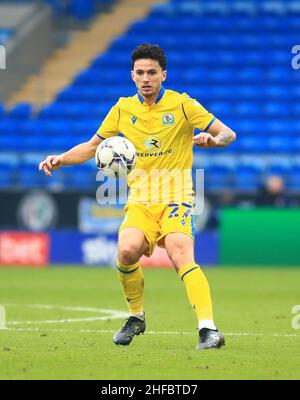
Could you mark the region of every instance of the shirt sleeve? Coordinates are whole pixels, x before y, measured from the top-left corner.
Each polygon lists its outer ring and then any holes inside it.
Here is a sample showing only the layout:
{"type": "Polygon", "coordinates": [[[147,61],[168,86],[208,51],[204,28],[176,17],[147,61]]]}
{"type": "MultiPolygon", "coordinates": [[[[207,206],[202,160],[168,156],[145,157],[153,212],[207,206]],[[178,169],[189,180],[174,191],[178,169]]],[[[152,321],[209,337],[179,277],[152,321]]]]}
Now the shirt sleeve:
{"type": "Polygon", "coordinates": [[[186,94],[184,92],[183,97],[183,101],[182,106],[187,120],[192,127],[200,129],[202,131],[206,131],[214,121],[216,119],[214,115],[210,113],[196,100],[191,98],[186,94]]]}
{"type": "Polygon", "coordinates": [[[120,112],[119,101],[117,104],[113,106],[102,123],[96,134],[100,139],[106,139],[110,137],[116,136],[119,134],[118,125],[120,116],[120,112]]]}

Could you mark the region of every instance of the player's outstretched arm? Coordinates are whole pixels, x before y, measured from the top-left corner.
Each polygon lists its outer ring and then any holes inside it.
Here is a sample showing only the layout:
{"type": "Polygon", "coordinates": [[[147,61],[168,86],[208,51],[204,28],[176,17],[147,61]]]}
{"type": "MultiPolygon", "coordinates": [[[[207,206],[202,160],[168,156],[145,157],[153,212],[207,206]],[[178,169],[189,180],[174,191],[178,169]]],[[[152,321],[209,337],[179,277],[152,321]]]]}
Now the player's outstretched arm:
{"type": "Polygon", "coordinates": [[[203,132],[193,137],[193,144],[199,147],[204,148],[226,147],[236,140],[236,134],[228,127],[220,121],[216,119],[209,128],[207,132],[203,132]]]}
{"type": "Polygon", "coordinates": [[[47,176],[52,176],[52,172],[64,166],[69,165],[77,165],[85,162],[94,157],[97,147],[102,140],[96,135],[90,139],[90,141],[82,143],[72,148],[68,151],[59,155],[50,155],[44,160],[39,164],[39,171],[43,170],[47,176]]]}

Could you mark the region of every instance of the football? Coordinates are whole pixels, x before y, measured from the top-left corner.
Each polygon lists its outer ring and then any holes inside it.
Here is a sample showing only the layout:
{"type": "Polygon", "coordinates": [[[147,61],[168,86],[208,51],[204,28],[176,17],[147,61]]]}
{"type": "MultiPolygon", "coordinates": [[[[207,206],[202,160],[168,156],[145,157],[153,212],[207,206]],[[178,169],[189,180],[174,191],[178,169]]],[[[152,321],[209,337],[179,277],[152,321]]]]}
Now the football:
{"type": "Polygon", "coordinates": [[[137,156],[136,154],[136,150],[133,144],[126,138],[117,136],[115,137],[109,138],[100,143],[96,151],[95,156],[96,164],[103,174],[103,175],[114,178],[118,178],[126,176],[130,172],[131,172],[135,165],[137,156]]]}

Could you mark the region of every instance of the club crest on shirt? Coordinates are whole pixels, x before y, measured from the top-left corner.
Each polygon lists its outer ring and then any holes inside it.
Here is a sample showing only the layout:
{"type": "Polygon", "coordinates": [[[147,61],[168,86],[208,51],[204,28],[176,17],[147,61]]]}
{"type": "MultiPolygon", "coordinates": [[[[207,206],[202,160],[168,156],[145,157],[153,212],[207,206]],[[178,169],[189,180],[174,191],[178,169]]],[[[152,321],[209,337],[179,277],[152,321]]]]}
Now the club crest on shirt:
{"type": "Polygon", "coordinates": [[[136,116],[132,116],[131,120],[133,125],[135,125],[136,121],[137,121],[137,117],[136,116]]]}
{"type": "Polygon", "coordinates": [[[175,121],[174,115],[171,113],[167,113],[165,114],[164,114],[162,118],[163,120],[163,125],[174,125],[175,121]]]}

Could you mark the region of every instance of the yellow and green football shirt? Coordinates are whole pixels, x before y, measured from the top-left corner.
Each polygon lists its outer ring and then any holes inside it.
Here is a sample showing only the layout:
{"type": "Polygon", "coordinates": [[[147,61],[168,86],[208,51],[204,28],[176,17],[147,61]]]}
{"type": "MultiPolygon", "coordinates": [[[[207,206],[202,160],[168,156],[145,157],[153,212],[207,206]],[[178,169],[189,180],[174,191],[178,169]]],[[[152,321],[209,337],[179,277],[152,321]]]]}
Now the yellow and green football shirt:
{"type": "Polygon", "coordinates": [[[130,188],[129,202],[155,203],[160,202],[193,202],[194,195],[191,170],[193,161],[193,145],[192,140],[195,128],[206,131],[216,118],[200,104],[185,93],[181,94],[171,90],[166,90],[162,87],[157,100],[150,106],[144,102],[140,92],[134,96],[120,99],[110,111],[97,132],[99,138],[104,139],[121,134],[133,143],[137,151],[138,158],[135,169],[128,175],[128,184],[130,188]]]}

